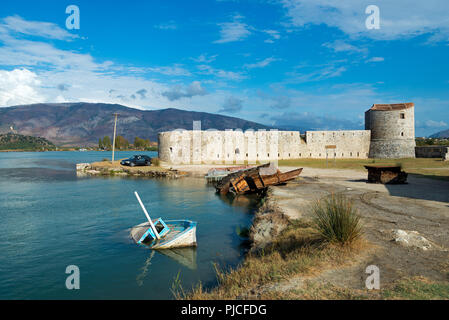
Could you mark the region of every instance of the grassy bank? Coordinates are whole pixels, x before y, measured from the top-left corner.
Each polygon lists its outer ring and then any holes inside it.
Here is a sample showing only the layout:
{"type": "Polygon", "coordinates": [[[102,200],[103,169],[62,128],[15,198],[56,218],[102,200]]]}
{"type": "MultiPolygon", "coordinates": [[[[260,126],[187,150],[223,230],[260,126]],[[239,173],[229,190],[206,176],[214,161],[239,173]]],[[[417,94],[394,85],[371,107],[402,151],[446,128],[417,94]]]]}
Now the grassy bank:
{"type": "Polygon", "coordinates": [[[302,276],[307,277],[315,275],[324,270],[344,265],[369,245],[363,239],[348,246],[327,243],[323,242],[319,235],[307,224],[298,222],[292,224],[269,246],[260,252],[248,255],[240,267],[233,270],[221,270],[217,267],[217,275],[219,286],[209,291],[204,291],[201,286],[197,286],[193,291],[182,298],[193,299],[285,299],[277,290],[269,290],[270,286],[278,284],[283,281],[302,276]]]}
{"type": "Polygon", "coordinates": [[[409,158],[411,159],[337,159],[334,164],[334,160],[328,160],[328,167],[326,167],[326,159],[303,159],[281,160],[279,162],[279,166],[305,167],[320,168],[352,169],[355,170],[366,171],[363,165],[401,165],[406,172],[413,174],[446,179],[449,179],[449,162],[440,160],[442,159],[426,158],[419,158],[415,159],[409,158]]]}
{"type": "Polygon", "coordinates": [[[326,199],[317,202],[311,210],[318,213],[315,220],[297,220],[286,222],[286,228],[279,230],[276,226],[285,222],[286,218],[284,214],[278,210],[276,204],[268,199],[256,214],[251,231],[252,248],[240,267],[230,270],[222,270],[216,265],[217,278],[219,283],[218,287],[205,292],[200,284],[188,294],[180,287],[180,282],[175,282],[178,286],[174,293],[178,298],[195,299],[274,299],[283,298],[277,290],[269,290],[272,286],[282,287],[282,282],[293,278],[314,276],[325,270],[345,265],[363,251],[371,247],[369,243],[363,239],[357,213],[346,199],[341,198],[342,201],[332,201],[336,199],[333,195],[330,200],[326,199]],[[322,227],[324,222],[338,234],[344,236],[328,237],[328,229],[322,227]],[[338,226],[333,222],[338,221],[338,226]]]}
{"type": "MultiPolygon", "coordinates": [[[[289,221],[287,227],[271,239],[269,243],[258,250],[251,250],[239,267],[232,269],[223,269],[214,264],[219,286],[207,290],[200,284],[192,288],[183,288],[180,275],[174,280],[172,290],[177,299],[207,300],[212,299],[226,300],[247,299],[412,299],[449,299],[449,285],[448,281],[434,282],[424,277],[403,277],[389,283],[381,283],[381,290],[373,290],[363,289],[365,273],[361,271],[361,279],[357,289],[343,281],[341,270],[357,266],[358,262],[383,251],[382,247],[372,244],[364,238],[362,225],[358,224],[358,214],[349,200],[331,196],[320,201],[311,209],[315,216],[289,221]]],[[[273,214],[283,215],[269,198],[262,207],[269,217],[261,229],[265,229],[274,219],[273,214]]],[[[258,228],[253,225],[252,232],[258,228]]],[[[259,216],[259,224],[263,217],[259,216]]]]}
{"type": "Polygon", "coordinates": [[[216,266],[218,287],[207,291],[199,285],[190,292],[176,290],[178,299],[206,300],[213,299],[227,300],[244,299],[276,299],[280,300],[327,299],[335,300],[346,299],[356,300],[365,299],[375,300],[380,299],[449,299],[449,282],[433,282],[424,277],[406,277],[384,286],[379,290],[355,289],[336,285],[330,282],[320,281],[319,276],[325,272],[348,266],[362,254],[377,249],[373,245],[362,239],[348,246],[344,246],[322,242],[320,238],[309,225],[300,222],[296,222],[291,224],[271,246],[258,255],[249,255],[239,268],[231,270],[221,270],[216,266]]]}

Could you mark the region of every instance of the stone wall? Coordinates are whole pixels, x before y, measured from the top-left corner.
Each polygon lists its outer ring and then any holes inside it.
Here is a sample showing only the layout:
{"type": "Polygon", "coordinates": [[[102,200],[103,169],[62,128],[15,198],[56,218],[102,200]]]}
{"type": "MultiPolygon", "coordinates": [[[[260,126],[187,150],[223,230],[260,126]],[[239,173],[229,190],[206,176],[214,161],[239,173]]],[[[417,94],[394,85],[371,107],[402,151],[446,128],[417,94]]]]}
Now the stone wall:
{"type": "Polygon", "coordinates": [[[370,142],[370,131],[321,131],[307,132],[304,140],[298,131],[257,130],[259,131],[248,130],[244,132],[240,130],[230,130],[222,131],[214,130],[198,131],[177,130],[159,133],[159,156],[162,161],[175,164],[197,164],[206,163],[229,164],[246,162],[251,163],[300,158],[326,158],[326,150],[329,158],[359,158],[364,159],[368,157],[370,142]],[[326,149],[326,146],[335,146],[335,149],[326,149]]]}
{"type": "Polygon", "coordinates": [[[415,148],[416,157],[419,158],[441,158],[446,160],[447,158],[449,161],[449,146],[420,146],[415,148]]]}
{"type": "Polygon", "coordinates": [[[329,158],[336,158],[340,159],[345,158],[357,158],[364,159],[368,158],[370,146],[370,130],[354,130],[352,131],[310,131],[306,132],[307,154],[302,157],[309,158],[326,158],[326,150],[329,158]],[[326,146],[335,146],[335,149],[326,149],[326,146]]]}

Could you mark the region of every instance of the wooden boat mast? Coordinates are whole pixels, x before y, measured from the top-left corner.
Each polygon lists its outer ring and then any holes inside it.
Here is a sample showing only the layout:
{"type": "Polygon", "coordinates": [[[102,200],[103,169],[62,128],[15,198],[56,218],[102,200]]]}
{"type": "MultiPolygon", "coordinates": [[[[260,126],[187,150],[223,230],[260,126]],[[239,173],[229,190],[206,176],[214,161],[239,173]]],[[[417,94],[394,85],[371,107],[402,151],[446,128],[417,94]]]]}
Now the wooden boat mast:
{"type": "Polygon", "coordinates": [[[155,234],[157,239],[159,240],[160,238],[160,236],[155,227],[148,213],[139,196],[136,190],[134,193],[139,203],[147,218],[154,233],[155,234]]]}

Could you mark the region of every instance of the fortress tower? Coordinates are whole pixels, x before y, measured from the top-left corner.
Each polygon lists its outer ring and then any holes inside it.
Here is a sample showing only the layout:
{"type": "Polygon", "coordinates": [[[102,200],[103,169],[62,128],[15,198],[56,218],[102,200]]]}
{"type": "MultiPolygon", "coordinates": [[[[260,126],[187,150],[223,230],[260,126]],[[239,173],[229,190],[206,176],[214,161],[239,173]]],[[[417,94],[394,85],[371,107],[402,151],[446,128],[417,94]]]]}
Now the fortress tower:
{"type": "Polygon", "coordinates": [[[374,104],[369,110],[365,112],[365,130],[371,130],[371,140],[369,154],[369,158],[415,158],[415,137],[414,114],[414,103],[403,103],[401,104],[374,104]]]}

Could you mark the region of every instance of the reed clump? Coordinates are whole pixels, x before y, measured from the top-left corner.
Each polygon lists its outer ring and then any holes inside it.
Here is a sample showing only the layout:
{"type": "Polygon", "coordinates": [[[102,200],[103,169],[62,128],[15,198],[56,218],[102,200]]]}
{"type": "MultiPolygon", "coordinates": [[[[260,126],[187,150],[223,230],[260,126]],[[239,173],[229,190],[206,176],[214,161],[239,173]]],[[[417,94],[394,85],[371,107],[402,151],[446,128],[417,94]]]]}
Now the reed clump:
{"type": "Polygon", "coordinates": [[[331,243],[337,243],[343,245],[351,244],[362,236],[362,228],[359,214],[358,213],[351,200],[342,195],[331,194],[330,196],[317,201],[312,208],[313,218],[313,225],[316,230],[323,239],[331,243]]]}

